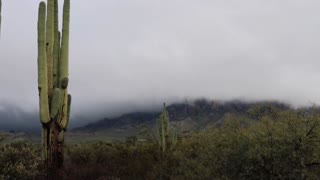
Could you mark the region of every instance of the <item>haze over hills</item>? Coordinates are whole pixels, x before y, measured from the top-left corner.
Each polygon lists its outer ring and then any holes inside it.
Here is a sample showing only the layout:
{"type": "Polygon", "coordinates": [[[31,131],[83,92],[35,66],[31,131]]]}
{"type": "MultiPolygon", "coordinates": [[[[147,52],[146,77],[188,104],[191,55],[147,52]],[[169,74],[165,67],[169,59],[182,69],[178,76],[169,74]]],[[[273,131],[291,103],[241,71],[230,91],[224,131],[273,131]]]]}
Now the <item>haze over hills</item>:
{"type": "MultiPolygon", "coordinates": [[[[161,104],[158,105],[160,106],[151,108],[151,107],[144,108],[142,107],[134,109],[127,106],[118,106],[118,110],[113,110],[118,113],[96,113],[101,115],[93,115],[94,113],[88,113],[88,115],[93,117],[81,117],[81,115],[75,115],[72,120],[72,127],[69,129],[74,129],[77,131],[84,131],[88,132],[99,131],[112,128],[120,128],[134,126],[138,126],[144,123],[150,125],[154,124],[162,109],[161,104]],[[103,114],[110,114],[106,115],[103,114]]],[[[170,114],[171,121],[177,121],[177,122],[189,119],[197,124],[195,128],[199,128],[210,121],[215,121],[222,117],[226,113],[234,112],[243,113],[250,107],[257,104],[265,103],[267,102],[250,103],[239,101],[231,101],[227,102],[219,101],[213,101],[201,99],[197,100],[188,102],[188,101],[169,104],[167,108],[170,114]]],[[[19,107],[12,104],[7,103],[0,106],[0,131],[16,131],[39,132],[40,126],[37,111],[27,111],[19,107]]],[[[104,107],[98,107],[103,111],[104,107]]],[[[281,103],[271,102],[274,104],[279,104],[281,103]]],[[[92,108],[93,112],[97,108],[92,108]]]]}
{"type": "MultiPolygon", "coordinates": [[[[264,108],[264,110],[269,111],[271,106],[284,110],[291,108],[286,104],[275,102],[259,102],[251,103],[239,101],[219,102],[221,101],[211,101],[203,99],[199,99],[191,102],[177,103],[169,105],[167,108],[170,117],[170,121],[182,132],[186,132],[194,130],[199,130],[204,129],[210,126],[223,123],[224,118],[227,114],[248,115],[248,109],[259,106],[264,108]]],[[[148,126],[153,129],[162,110],[152,112],[136,112],[125,114],[115,118],[105,118],[101,120],[73,130],[72,132],[92,133],[113,134],[124,133],[128,135],[134,135],[143,126],[148,126]]]]}
{"type": "Polygon", "coordinates": [[[39,131],[40,127],[41,126],[39,123],[38,112],[34,111],[28,111],[15,105],[8,103],[4,103],[0,104],[0,131],[20,131],[35,132],[39,131]]]}
{"type": "MultiPolygon", "coordinates": [[[[290,105],[273,101],[248,102],[242,101],[217,101],[202,99],[198,99],[193,101],[188,101],[170,104],[166,107],[169,113],[171,123],[176,127],[180,133],[187,133],[196,130],[201,130],[213,126],[222,124],[229,113],[230,114],[248,117],[250,116],[249,110],[255,107],[259,107],[262,111],[258,113],[271,113],[273,107],[274,107],[280,110],[286,110],[292,108],[290,105]]],[[[70,129],[67,133],[67,141],[71,142],[75,142],[97,140],[124,140],[126,137],[138,135],[139,131],[144,128],[147,127],[155,132],[156,128],[157,119],[161,113],[162,108],[160,107],[154,110],[148,109],[144,111],[143,110],[126,113],[116,116],[106,117],[89,121],[84,121],[79,125],[70,129]],[[82,125],[86,122],[86,125],[82,125]]],[[[19,139],[24,137],[29,139],[30,134],[40,137],[40,127],[38,119],[38,114],[35,112],[26,112],[14,107],[7,105],[9,106],[3,106],[0,110],[1,126],[0,131],[15,131],[14,135],[19,139]],[[24,132],[25,134],[15,134],[18,132],[24,132]],[[26,124],[25,121],[30,122],[26,124]]],[[[306,107],[302,109],[309,109],[306,107]]]]}

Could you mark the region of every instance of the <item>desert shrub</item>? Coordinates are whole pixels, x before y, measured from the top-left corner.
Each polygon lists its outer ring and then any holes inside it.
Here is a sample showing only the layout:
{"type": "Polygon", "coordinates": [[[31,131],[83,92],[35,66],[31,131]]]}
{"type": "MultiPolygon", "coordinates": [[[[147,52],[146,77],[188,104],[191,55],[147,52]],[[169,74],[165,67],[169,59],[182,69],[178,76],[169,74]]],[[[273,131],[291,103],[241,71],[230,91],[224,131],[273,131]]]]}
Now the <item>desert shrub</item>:
{"type": "Polygon", "coordinates": [[[210,128],[206,130],[194,132],[193,134],[184,137],[171,149],[164,154],[160,152],[159,146],[151,141],[138,142],[136,138],[129,137],[125,143],[109,144],[103,143],[79,144],[68,147],[68,159],[65,166],[66,179],[91,179],[115,177],[122,179],[317,179],[320,175],[320,121],[319,116],[315,111],[305,112],[290,110],[281,111],[272,107],[249,110],[254,116],[247,115],[231,114],[226,115],[222,124],[210,128]]]}
{"type": "Polygon", "coordinates": [[[2,143],[9,135],[5,133],[1,133],[0,131],[0,143],[2,143]]]}
{"type": "Polygon", "coordinates": [[[65,165],[64,170],[66,179],[96,179],[100,177],[116,177],[122,179],[124,178],[139,179],[143,178],[147,171],[152,169],[156,157],[155,152],[154,146],[150,144],[132,144],[130,141],[129,144],[115,144],[111,145],[106,143],[100,142],[95,143],[85,144],[78,144],[67,147],[67,155],[68,159],[65,165]]]}
{"type": "Polygon", "coordinates": [[[36,176],[38,172],[39,166],[41,162],[39,146],[28,142],[16,142],[11,144],[6,144],[0,145],[0,179],[32,179],[36,176]]]}
{"type": "Polygon", "coordinates": [[[209,130],[200,132],[193,135],[189,138],[183,140],[179,147],[173,154],[176,161],[179,161],[179,165],[173,168],[171,176],[180,179],[210,179],[214,178],[223,179],[317,179],[320,174],[320,120],[318,114],[309,114],[292,111],[286,111],[271,115],[273,117],[265,116],[258,119],[258,121],[250,119],[246,117],[230,115],[226,118],[224,125],[218,128],[215,127],[209,130]]]}
{"type": "MultiPolygon", "coordinates": [[[[164,153],[160,149],[156,141],[150,140],[139,141],[136,137],[130,137],[124,142],[113,143],[95,142],[83,144],[67,145],[65,150],[66,154],[65,164],[62,170],[63,179],[111,179],[233,179],[319,179],[320,175],[320,118],[316,110],[303,111],[293,110],[282,110],[267,106],[249,110],[248,114],[229,114],[224,116],[223,123],[204,130],[195,132],[181,138],[175,146],[164,153]]],[[[16,144],[0,145],[0,179],[32,179],[37,173],[37,168],[40,162],[39,146],[29,143],[21,142],[16,144]]]]}

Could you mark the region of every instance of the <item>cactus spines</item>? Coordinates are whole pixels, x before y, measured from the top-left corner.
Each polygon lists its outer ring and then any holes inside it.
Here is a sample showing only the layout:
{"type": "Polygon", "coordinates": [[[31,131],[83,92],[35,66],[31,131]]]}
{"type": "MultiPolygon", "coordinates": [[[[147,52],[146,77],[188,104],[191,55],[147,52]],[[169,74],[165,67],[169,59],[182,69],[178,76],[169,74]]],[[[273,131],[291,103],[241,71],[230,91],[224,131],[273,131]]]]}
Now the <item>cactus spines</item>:
{"type": "Polygon", "coordinates": [[[69,34],[70,8],[70,0],[65,0],[63,10],[63,22],[62,39],[58,27],[58,0],[47,0],[47,12],[45,2],[40,2],[39,6],[38,29],[38,82],[40,102],[40,120],[43,125],[42,136],[42,154],[45,165],[53,171],[62,165],[63,159],[63,136],[69,122],[70,115],[71,97],[68,93],[67,89],[69,80],[68,78],[69,34]]]}

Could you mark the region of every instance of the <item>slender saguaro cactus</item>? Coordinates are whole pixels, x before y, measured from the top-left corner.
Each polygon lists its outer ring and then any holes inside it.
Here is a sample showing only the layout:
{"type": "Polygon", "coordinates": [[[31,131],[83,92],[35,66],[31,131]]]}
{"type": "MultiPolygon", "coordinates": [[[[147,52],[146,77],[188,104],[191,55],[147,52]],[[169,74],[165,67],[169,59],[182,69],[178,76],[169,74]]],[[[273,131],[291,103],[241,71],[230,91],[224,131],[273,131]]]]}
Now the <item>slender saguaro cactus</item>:
{"type": "Polygon", "coordinates": [[[64,0],[63,13],[63,17],[62,38],[60,38],[60,33],[58,29],[58,0],[47,0],[47,5],[43,1],[39,3],[38,26],[38,82],[40,114],[40,120],[42,124],[42,157],[45,163],[46,167],[54,171],[63,164],[63,155],[64,133],[67,129],[70,117],[71,96],[67,90],[68,85],[69,43],[70,2],[70,0],[64,0]]]}
{"type": "Polygon", "coordinates": [[[177,143],[177,132],[175,128],[170,126],[169,118],[169,114],[167,110],[166,109],[166,105],[164,102],[163,106],[163,110],[158,121],[159,132],[160,140],[160,147],[163,153],[164,152],[165,152],[167,148],[177,143]]]}

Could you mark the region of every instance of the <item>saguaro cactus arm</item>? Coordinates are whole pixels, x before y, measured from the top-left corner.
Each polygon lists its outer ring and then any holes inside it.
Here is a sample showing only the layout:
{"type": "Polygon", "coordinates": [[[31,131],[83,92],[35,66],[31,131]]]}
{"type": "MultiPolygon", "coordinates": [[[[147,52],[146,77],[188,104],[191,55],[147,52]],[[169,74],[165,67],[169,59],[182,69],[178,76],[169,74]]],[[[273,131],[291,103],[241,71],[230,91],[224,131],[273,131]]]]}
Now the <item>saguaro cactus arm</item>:
{"type": "Polygon", "coordinates": [[[69,35],[70,17],[70,0],[65,0],[63,8],[63,21],[62,34],[61,49],[60,53],[59,70],[59,77],[61,83],[63,79],[64,78],[68,77],[69,57],[69,35]]]}
{"type": "Polygon", "coordinates": [[[41,2],[39,6],[38,21],[38,87],[40,99],[39,101],[40,111],[40,119],[41,123],[45,124],[50,122],[49,109],[48,96],[47,75],[47,70],[46,49],[46,37],[45,33],[46,33],[45,29],[46,11],[46,7],[44,2],[41,2]]]}
{"type": "Polygon", "coordinates": [[[59,86],[59,67],[60,49],[60,34],[59,30],[58,13],[58,0],[54,0],[54,48],[53,52],[54,60],[53,77],[53,86],[54,88],[58,88],[59,86]]]}
{"type": "Polygon", "coordinates": [[[47,52],[46,50],[47,55],[48,77],[48,89],[49,97],[51,97],[53,92],[53,80],[54,62],[54,55],[53,57],[54,49],[54,16],[55,18],[54,12],[55,14],[54,7],[54,0],[48,0],[47,3],[47,25],[46,23],[47,29],[46,28],[47,52]]]}

